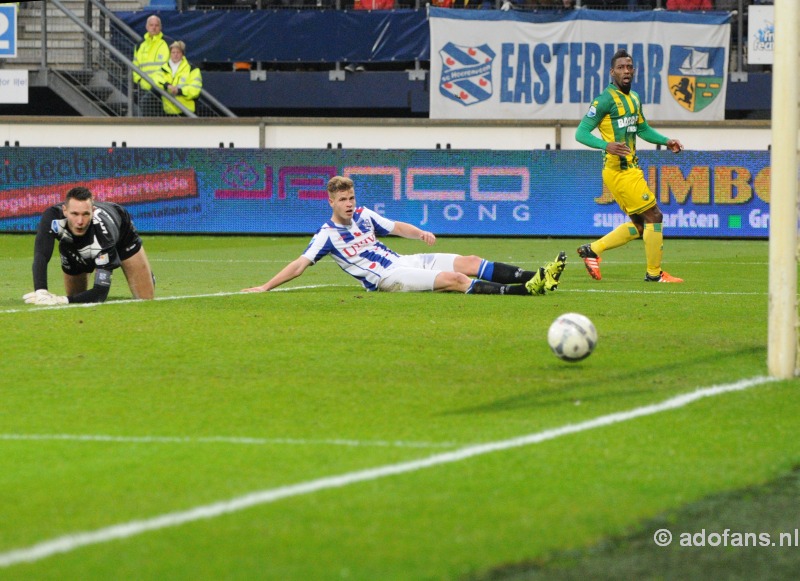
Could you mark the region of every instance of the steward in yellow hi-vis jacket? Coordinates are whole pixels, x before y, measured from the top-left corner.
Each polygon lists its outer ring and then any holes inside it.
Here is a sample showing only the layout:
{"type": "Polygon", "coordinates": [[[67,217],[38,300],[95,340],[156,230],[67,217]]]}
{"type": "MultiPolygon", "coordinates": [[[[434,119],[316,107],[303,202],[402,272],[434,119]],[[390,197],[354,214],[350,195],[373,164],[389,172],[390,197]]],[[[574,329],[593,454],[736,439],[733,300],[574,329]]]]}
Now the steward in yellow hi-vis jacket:
{"type": "MultiPolygon", "coordinates": [[[[185,56],[185,42],[177,41],[170,45],[170,60],[163,65],[159,74],[160,82],[165,90],[176,97],[179,102],[192,112],[195,112],[195,101],[200,95],[202,88],[202,77],[199,69],[191,66],[185,56]]],[[[183,112],[166,98],[162,97],[164,112],[169,115],[179,115],[183,112]]]]}
{"type": "MultiPolygon", "coordinates": [[[[142,42],[135,50],[132,62],[150,77],[157,81],[162,67],[169,59],[170,50],[161,30],[161,21],[158,16],[152,15],[147,19],[146,26],[147,31],[142,42]]],[[[133,71],[133,81],[143,89],[148,91],[152,88],[150,83],[143,79],[138,73],[133,71]]]]}

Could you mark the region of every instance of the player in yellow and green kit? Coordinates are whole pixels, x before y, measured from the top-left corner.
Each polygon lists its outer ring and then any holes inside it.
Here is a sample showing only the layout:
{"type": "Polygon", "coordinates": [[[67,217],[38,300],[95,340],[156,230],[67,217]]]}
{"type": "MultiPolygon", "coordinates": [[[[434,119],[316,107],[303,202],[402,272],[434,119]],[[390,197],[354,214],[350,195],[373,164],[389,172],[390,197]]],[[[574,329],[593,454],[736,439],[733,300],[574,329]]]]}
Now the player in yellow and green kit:
{"type": "Polygon", "coordinates": [[[683,150],[683,145],[676,139],[667,138],[649,126],[643,114],[641,101],[637,93],[631,89],[635,69],[632,57],[622,48],[611,59],[611,83],[593,102],[576,130],[576,140],[587,146],[604,151],[603,181],[622,210],[631,219],[593,243],[580,246],[578,252],[592,278],[601,280],[599,265],[603,252],[623,245],[638,238],[643,238],[647,265],[645,281],[654,282],[679,283],[684,281],[661,270],[663,247],[662,221],[664,216],[657,205],[656,196],[650,189],[638,164],[636,153],[636,140],[637,136],[651,143],[663,145],[676,154],[683,150]],[[591,132],[598,127],[601,137],[597,137],[591,132]]]}

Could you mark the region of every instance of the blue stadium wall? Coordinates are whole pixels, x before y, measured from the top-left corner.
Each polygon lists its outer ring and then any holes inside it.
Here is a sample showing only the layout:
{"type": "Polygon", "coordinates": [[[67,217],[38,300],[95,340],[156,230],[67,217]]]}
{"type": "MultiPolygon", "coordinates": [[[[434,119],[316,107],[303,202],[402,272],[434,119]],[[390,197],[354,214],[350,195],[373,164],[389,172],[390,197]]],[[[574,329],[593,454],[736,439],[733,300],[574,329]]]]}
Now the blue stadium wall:
{"type": "MultiPolygon", "coordinates": [[[[348,175],[356,181],[357,202],[392,218],[409,222],[442,235],[497,236],[598,236],[626,220],[601,183],[601,153],[592,151],[539,150],[535,151],[216,149],[137,148],[6,148],[0,172],[0,232],[33,232],[43,209],[62,201],[67,190],[76,185],[87,185],[100,200],[119,202],[129,208],[140,231],[149,233],[278,234],[311,234],[331,216],[325,185],[333,175],[348,175]]],[[[683,153],[680,157],[665,151],[641,151],[643,170],[664,211],[666,227],[671,237],[766,238],[768,234],[770,185],[769,152],[713,151],[683,153]]]]}
{"type": "MultiPolygon", "coordinates": [[[[430,59],[429,27],[425,10],[398,9],[393,11],[277,10],[243,11],[159,11],[166,37],[187,42],[187,56],[193,64],[204,66],[204,87],[227,106],[241,115],[290,115],[427,116],[429,111],[429,80],[412,80],[404,69],[413,68],[415,62],[427,63],[430,59]],[[216,71],[210,69],[233,67],[233,62],[260,62],[267,70],[265,80],[252,80],[248,73],[216,71]],[[336,63],[364,65],[364,72],[346,72],[344,81],[329,81],[328,69],[336,63]]],[[[770,112],[771,74],[760,72],[749,74],[746,82],[727,82],[726,118],[738,118],[751,111],[770,112]]],[[[153,11],[117,13],[132,30],[145,31],[145,20],[153,11]]],[[[543,14],[529,18],[554,19],[557,15],[543,14]]]]}

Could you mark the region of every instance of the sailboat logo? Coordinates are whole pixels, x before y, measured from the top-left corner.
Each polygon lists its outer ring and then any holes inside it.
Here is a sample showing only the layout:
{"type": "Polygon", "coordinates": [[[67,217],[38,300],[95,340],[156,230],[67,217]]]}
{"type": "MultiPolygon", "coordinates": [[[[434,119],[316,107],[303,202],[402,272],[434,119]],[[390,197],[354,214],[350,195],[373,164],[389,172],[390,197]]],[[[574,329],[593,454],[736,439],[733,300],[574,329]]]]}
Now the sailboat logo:
{"type": "Polygon", "coordinates": [[[705,108],[720,94],[724,80],[725,50],[721,47],[672,46],[670,54],[668,76],[668,82],[672,96],[681,106],[690,111],[697,112],[705,108]]]}

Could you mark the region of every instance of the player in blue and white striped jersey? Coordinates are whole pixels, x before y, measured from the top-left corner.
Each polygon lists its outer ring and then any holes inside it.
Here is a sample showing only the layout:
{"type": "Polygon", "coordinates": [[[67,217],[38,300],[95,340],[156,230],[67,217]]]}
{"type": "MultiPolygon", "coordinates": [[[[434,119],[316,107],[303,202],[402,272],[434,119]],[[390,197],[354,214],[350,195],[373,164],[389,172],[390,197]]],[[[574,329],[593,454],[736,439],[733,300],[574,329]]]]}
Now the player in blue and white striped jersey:
{"type": "Polygon", "coordinates": [[[435,235],[408,223],[391,220],[368,209],[356,206],[353,180],[336,175],[327,185],[332,213],[331,219],[319,229],[302,255],[290,263],[263,285],[246,289],[245,292],[263,292],[271,290],[303,274],[306,269],[328,255],[347,273],[356,278],[367,291],[445,291],[479,294],[539,295],[557,288],[559,277],[565,266],[566,254],[562,251],[554,261],[534,271],[527,271],[516,266],[486,260],[477,256],[439,253],[400,255],[383,244],[378,237],[391,234],[411,239],[418,239],[430,246],[436,243],[435,235]]]}

